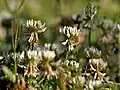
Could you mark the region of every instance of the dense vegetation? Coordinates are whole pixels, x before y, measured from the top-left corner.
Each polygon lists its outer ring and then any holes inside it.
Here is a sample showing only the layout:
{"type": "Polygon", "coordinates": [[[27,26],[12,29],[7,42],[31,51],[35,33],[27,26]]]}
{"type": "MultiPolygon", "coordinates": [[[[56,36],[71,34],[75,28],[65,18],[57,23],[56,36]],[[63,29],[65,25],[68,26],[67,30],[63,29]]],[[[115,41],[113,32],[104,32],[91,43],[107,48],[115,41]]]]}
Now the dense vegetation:
{"type": "Polygon", "coordinates": [[[77,0],[71,1],[73,0],[30,0],[30,2],[27,0],[1,0],[0,10],[5,12],[0,13],[0,47],[0,90],[119,90],[120,88],[120,38],[119,9],[119,1],[117,0],[114,1],[110,0],[77,0]],[[7,12],[4,11],[4,7],[6,6],[7,12]]]}

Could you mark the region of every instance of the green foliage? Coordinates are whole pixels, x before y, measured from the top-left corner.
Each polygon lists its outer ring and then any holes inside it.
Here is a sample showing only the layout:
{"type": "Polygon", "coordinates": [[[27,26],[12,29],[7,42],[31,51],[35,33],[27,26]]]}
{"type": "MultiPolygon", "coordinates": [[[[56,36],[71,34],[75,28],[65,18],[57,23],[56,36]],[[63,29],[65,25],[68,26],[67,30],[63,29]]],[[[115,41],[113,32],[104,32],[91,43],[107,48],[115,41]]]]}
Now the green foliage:
{"type": "MultiPolygon", "coordinates": [[[[7,89],[14,90],[119,90],[120,84],[120,77],[119,73],[120,67],[120,25],[116,23],[119,22],[113,16],[105,15],[115,19],[111,20],[106,17],[102,18],[102,12],[103,14],[102,8],[109,9],[103,5],[98,5],[98,2],[103,3],[107,3],[103,1],[105,0],[95,1],[91,0],[87,2],[87,0],[82,1],[83,3],[79,3],[82,0],[42,0],[30,1],[20,0],[19,4],[12,9],[10,5],[8,0],[5,0],[6,6],[8,10],[12,15],[13,20],[10,23],[10,21],[6,24],[7,21],[3,22],[7,30],[11,29],[10,36],[12,38],[11,51],[8,51],[8,53],[3,55],[0,59],[0,68],[3,68],[0,72],[0,77],[5,77],[9,80],[8,83],[5,83],[7,87],[1,90],[7,89]],[[21,22],[18,18],[25,15],[20,15],[23,12],[27,15],[23,18],[33,18],[30,20],[26,20],[21,23],[21,22]],[[82,13],[74,14],[80,10],[79,7],[84,7],[83,2],[87,6],[83,9],[82,13]],[[21,12],[20,10],[23,5],[23,11],[21,12]],[[43,23],[44,20],[47,24],[43,23]],[[10,24],[8,29],[8,23],[10,24]],[[37,19],[42,19],[43,21],[37,19]],[[29,11],[32,10],[32,12],[29,11]]],[[[117,4],[114,3],[113,7],[118,8],[117,4]]],[[[107,12],[110,13],[115,10],[111,8],[111,12],[107,12]]],[[[19,1],[14,1],[15,5],[19,1]]],[[[0,80],[5,80],[4,78],[0,78],[0,80]]],[[[114,12],[117,13],[117,11],[114,12]]]]}
{"type": "Polygon", "coordinates": [[[2,67],[4,74],[5,72],[5,76],[14,83],[16,82],[16,77],[14,73],[13,75],[13,73],[8,67],[4,66],[2,67]]]}

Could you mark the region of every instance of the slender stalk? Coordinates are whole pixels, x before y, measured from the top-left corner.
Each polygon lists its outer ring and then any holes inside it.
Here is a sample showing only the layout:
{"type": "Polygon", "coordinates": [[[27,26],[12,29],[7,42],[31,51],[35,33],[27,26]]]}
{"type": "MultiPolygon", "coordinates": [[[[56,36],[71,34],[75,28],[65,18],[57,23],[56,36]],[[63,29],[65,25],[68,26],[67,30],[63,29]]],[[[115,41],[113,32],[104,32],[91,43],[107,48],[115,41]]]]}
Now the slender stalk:
{"type": "Polygon", "coordinates": [[[17,73],[17,69],[16,60],[16,50],[18,42],[19,30],[19,24],[16,24],[14,20],[12,23],[11,34],[12,32],[12,44],[14,55],[14,73],[17,73]],[[16,31],[15,32],[15,30],[16,30],[16,31]]]}
{"type": "Polygon", "coordinates": [[[14,31],[16,28],[15,22],[12,22],[12,26],[11,30],[12,36],[12,44],[14,55],[14,59],[13,57],[14,61],[14,72],[16,75],[17,70],[16,67],[17,69],[16,64],[16,53],[15,55],[16,50],[16,46],[15,43],[16,45],[14,34],[15,36],[14,31]]]}
{"type": "Polygon", "coordinates": [[[120,48],[117,54],[118,62],[118,67],[120,71],[120,48]]]}
{"type": "Polygon", "coordinates": [[[16,54],[14,52],[14,57],[15,55],[14,60],[14,73],[16,74],[17,73],[17,69],[16,58],[16,54]]]}
{"type": "Polygon", "coordinates": [[[69,49],[66,54],[65,61],[68,59],[69,53],[69,49]]]}
{"type": "Polygon", "coordinates": [[[14,22],[13,20],[12,25],[11,31],[12,35],[12,44],[14,55],[14,59],[13,57],[14,61],[14,73],[16,74],[17,73],[17,69],[16,58],[16,51],[18,40],[19,34],[18,36],[19,32],[19,25],[17,25],[15,21],[16,19],[16,15],[17,13],[23,5],[25,1],[26,0],[21,0],[21,2],[19,6],[18,5],[18,9],[16,6],[14,10],[11,9],[7,0],[5,0],[5,3],[6,7],[11,14],[12,14],[14,22]],[[15,30],[16,30],[16,31],[15,32],[15,30]]]}
{"type": "Polygon", "coordinates": [[[58,77],[59,86],[60,90],[67,90],[66,87],[65,79],[65,75],[62,69],[63,68],[59,68],[59,79],[58,77]]]}
{"type": "Polygon", "coordinates": [[[89,42],[88,41],[90,47],[91,45],[91,27],[89,30],[89,34],[88,38],[89,42]]]}
{"type": "MultiPolygon", "coordinates": [[[[118,58],[118,68],[120,71],[120,47],[118,47],[117,60],[118,58]]],[[[118,35],[117,42],[119,46],[120,44],[120,30],[118,35]]]]}

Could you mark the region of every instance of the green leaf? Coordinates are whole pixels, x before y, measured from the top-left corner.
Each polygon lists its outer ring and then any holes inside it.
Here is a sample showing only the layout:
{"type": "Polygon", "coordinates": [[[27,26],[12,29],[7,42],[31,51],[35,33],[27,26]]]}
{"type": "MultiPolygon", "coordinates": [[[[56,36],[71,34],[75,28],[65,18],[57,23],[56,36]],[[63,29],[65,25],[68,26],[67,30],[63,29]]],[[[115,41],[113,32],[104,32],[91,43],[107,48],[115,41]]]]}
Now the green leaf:
{"type": "Polygon", "coordinates": [[[3,66],[2,69],[4,73],[8,78],[9,79],[13,82],[17,81],[16,80],[16,78],[12,71],[7,67],[5,66],[3,66]]]}

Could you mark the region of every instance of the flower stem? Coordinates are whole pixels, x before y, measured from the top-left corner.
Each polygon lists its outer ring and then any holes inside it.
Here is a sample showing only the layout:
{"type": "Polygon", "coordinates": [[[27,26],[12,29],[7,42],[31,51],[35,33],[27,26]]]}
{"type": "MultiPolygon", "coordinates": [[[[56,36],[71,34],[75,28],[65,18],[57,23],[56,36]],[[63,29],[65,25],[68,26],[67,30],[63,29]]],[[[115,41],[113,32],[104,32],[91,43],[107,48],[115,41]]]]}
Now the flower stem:
{"type": "Polygon", "coordinates": [[[16,50],[18,42],[19,32],[19,28],[20,28],[19,24],[14,21],[12,23],[11,34],[12,32],[12,44],[14,56],[13,60],[14,58],[14,72],[16,75],[17,71],[16,58],[16,50]],[[16,30],[16,31],[15,32],[15,30],[16,30]]]}
{"type": "Polygon", "coordinates": [[[89,30],[89,34],[88,38],[89,42],[88,41],[90,47],[91,45],[91,27],[89,30]]]}
{"type": "Polygon", "coordinates": [[[16,56],[15,52],[16,50],[15,49],[16,45],[15,47],[15,43],[14,39],[15,41],[14,35],[15,23],[13,20],[12,25],[11,31],[12,35],[12,44],[14,56],[13,60],[14,58],[14,71],[15,75],[17,71],[16,68],[16,56]]]}
{"type": "Polygon", "coordinates": [[[69,53],[69,49],[66,54],[65,61],[68,59],[69,53]]]}
{"type": "MultiPolygon", "coordinates": [[[[117,60],[118,58],[118,68],[120,71],[120,47],[118,47],[117,60]]],[[[120,44],[120,30],[118,35],[117,42],[119,46],[120,44]]]]}

